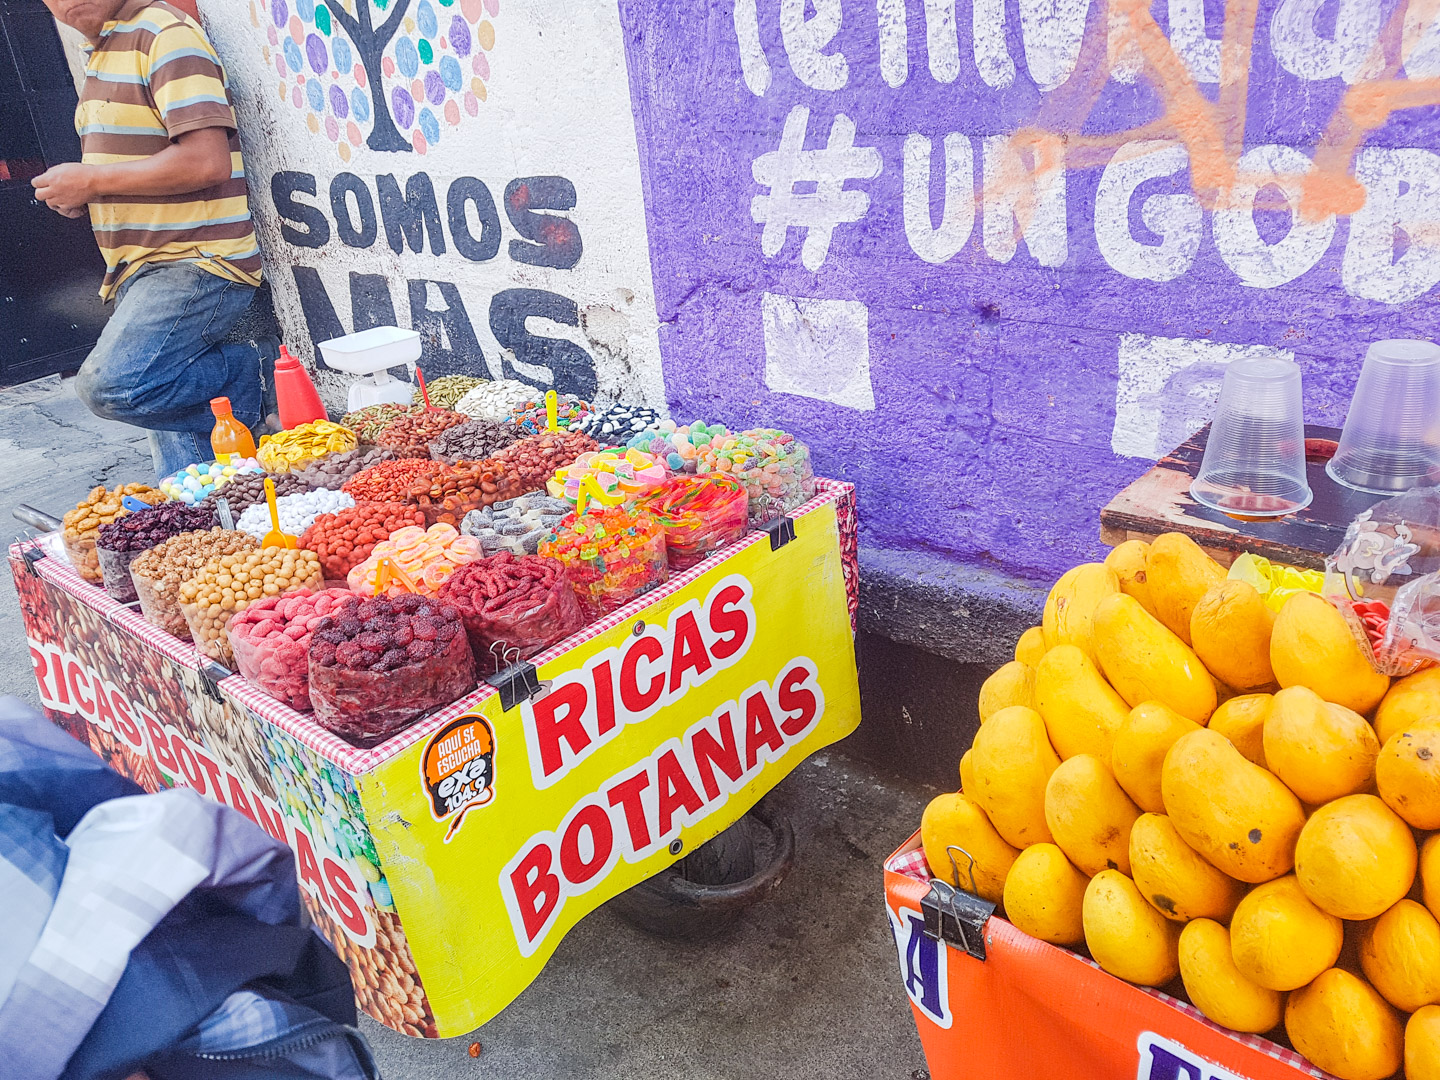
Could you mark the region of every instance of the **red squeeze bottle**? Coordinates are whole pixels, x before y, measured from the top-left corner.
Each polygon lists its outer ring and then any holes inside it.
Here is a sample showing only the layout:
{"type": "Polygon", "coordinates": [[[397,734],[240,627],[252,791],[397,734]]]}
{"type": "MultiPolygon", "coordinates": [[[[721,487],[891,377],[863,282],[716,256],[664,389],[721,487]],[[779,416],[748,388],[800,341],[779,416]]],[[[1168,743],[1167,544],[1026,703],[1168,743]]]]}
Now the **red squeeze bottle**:
{"type": "Polygon", "coordinates": [[[291,354],[286,346],[280,345],[280,355],[275,364],[274,377],[281,427],[287,430],[312,421],[327,419],[327,414],[314,385],[303,365],[291,354]]]}

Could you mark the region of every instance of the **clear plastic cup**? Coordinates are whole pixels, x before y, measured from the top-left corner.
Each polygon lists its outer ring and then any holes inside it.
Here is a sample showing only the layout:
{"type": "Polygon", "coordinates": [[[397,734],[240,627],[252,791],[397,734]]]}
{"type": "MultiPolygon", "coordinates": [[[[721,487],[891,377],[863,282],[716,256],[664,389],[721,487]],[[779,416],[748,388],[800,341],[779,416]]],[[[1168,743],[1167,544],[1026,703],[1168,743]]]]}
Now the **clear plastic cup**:
{"type": "Polygon", "coordinates": [[[1192,497],[1205,506],[1234,516],[1263,518],[1284,516],[1308,506],[1312,498],[1306,475],[1300,367],[1292,361],[1280,358],[1233,361],[1226,367],[1219,400],[1199,472],[1190,489],[1192,497]]]}
{"type": "Polygon", "coordinates": [[[1327,464],[1327,472],[1336,482],[1371,494],[1390,495],[1416,487],[1440,484],[1440,347],[1428,341],[1396,339],[1375,342],[1369,347],[1335,455],[1327,464]]]}

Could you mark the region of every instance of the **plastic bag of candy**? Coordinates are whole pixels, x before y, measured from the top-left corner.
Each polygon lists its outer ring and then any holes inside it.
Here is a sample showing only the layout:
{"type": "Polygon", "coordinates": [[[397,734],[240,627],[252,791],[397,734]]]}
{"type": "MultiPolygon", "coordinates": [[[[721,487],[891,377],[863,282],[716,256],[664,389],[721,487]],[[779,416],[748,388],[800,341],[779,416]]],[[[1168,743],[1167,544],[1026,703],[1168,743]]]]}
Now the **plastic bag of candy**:
{"type": "Polygon", "coordinates": [[[458,609],[481,673],[489,674],[516,660],[531,657],[578,631],[585,625],[585,618],[561,562],[532,555],[517,556],[505,551],[458,568],[441,589],[439,600],[458,609]]]}
{"type": "Polygon", "coordinates": [[[214,524],[213,515],[207,508],[171,502],[149,509],[129,514],[101,527],[96,543],[98,560],[105,590],[113,598],[122,603],[135,602],[137,596],[130,572],[130,564],[141,553],[183,532],[210,528],[214,524]]]}
{"type": "Polygon", "coordinates": [[[373,596],[378,591],[393,594],[409,589],[428,595],[435,595],[455,569],[481,557],[482,549],[477,538],[462,535],[453,525],[438,523],[426,529],[415,526],[406,526],[390,534],[387,539],[374,544],[368,557],[349,571],[346,581],[349,589],[366,596],[373,596]],[[384,585],[380,585],[380,565],[387,558],[398,572],[384,585]]]}
{"type": "Polygon", "coordinates": [[[308,653],[313,630],[326,616],[337,616],[343,608],[358,604],[362,598],[348,590],[331,589],[318,592],[302,589],[283,596],[265,597],[231,618],[226,628],[238,671],[277,700],[298,711],[310,711],[308,653]]]}
{"type": "Polygon", "coordinates": [[[672,478],[651,494],[640,500],[640,507],[654,516],[664,528],[669,568],[673,570],[684,570],[701,561],[714,551],[741,538],[747,533],[749,497],[744,485],[729,475],[717,473],[703,476],[684,474],[672,478]]]}
{"type": "Polygon", "coordinates": [[[462,521],[462,533],[477,538],[487,556],[506,549],[517,555],[538,553],[538,543],[574,508],[568,502],[535,492],[469,512],[462,521]]]}
{"type": "Polygon", "coordinates": [[[361,747],[374,746],[409,726],[423,715],[468,694],[476,685],[475,666],[467,636],[456,607],[414,594],[370,598],[318,621],[313,628],[308,658],[310,698],[318,724],[361,747]]]}
{"type": "Polygon", "coordinates": [[[604,507],[567,515],[539,546],[539,555],[560,560],[566,567],[571,584],[588,618],[598,618],[663,583],[669,575],[663,529],[651,514],[622,507],[604,507]]]}

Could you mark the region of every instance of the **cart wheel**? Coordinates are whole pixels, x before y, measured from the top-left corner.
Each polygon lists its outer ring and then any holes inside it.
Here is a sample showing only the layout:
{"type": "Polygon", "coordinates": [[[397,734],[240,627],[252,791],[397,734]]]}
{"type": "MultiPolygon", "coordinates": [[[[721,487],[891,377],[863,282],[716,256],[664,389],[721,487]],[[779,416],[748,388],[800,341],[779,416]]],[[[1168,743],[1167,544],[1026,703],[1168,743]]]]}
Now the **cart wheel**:
{"type": "Polygon", "coordinates": [[[758,807],[681,861],[614,898],[608,906],[626,922],[650,934],[672,941],[702,942],[716,937],[735,924],[744,909],[762,900],[778,886],[794,864],[794,834],[787,819],[775,818],[763,807],[758,807]],[[758,856],[764,846],[770,849],[769,858],[757,869],[758,856]]]}
{"type": "Polygon", "coordinates": [[[727,885],[744,881],[754,875],[756,869],[757,827],[750,814],[746,814],[730,827],[679,861],[671,868],[689,882],[701,885],[727,885]]]}

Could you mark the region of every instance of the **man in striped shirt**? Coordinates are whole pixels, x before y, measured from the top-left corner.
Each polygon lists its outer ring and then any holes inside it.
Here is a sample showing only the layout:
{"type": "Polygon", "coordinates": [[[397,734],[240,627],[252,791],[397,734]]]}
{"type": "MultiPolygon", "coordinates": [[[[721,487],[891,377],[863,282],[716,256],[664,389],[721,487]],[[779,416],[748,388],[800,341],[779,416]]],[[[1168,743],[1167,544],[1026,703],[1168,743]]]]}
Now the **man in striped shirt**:
{"type": "Polygon", "coordinates": [[[86,76],[76,115],[83,161],[54,166],[33,181],[38,197],[67,217],[89,214],[107,269],[100,293],[116,305],[102,336],[80,370],[76,392],[94,413],[148,429],[157,471],[163,476],[196,461],[210,460],[211,397],[229,397],[236,417],[255,429],[261,420],[261,345],[221,343],[250,302],[262,273],[225,69],[198,22],[165,0],[44,0],[55,17],[86,36],[86,76]]]}

